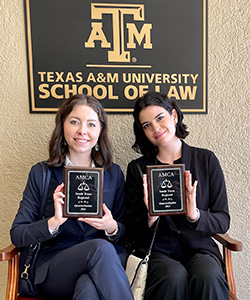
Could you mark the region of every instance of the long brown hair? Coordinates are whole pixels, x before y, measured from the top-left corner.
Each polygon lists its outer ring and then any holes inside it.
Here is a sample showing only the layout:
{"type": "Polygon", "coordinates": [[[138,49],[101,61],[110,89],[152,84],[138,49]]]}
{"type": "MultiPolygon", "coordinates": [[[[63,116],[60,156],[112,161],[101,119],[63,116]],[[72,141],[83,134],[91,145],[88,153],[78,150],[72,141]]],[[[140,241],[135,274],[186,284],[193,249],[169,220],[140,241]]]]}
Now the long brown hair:
{"type": "Polygon", "coordinates": [[[97,114],[100,122],[101,128],[99,139],[98,138],[99,149],[97,152],[93,146],[92,150],[91,155],[94,161],[96,166],[102,167],[106,170],[110,169],[112,162],[112,158],[111,145],[108,137],[107,118],[106,114],[102,106],[99,101],[92,96],[85,95],[81,94],[77,94],[65,100],[64,101],[57,112],[55,120],[55,127],[50,140],[49,147],[49,157],[48,164],[52,166],[60,166],[65,163],[65,159],[68,151],[68,146],[65,140],[64,135],[64,122],[66,118],[71,112],[76,105],[83,105],[88,106],[94,110],[97,114]]]}

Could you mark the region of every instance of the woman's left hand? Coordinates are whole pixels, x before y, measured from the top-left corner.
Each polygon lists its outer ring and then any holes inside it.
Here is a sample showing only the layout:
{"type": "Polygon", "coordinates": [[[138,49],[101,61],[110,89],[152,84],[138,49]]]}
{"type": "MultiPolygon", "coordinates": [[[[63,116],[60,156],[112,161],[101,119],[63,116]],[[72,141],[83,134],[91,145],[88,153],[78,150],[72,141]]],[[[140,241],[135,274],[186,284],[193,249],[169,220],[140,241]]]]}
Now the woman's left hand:
{"type": "Polygon", "coordinates": [[[107,207],[105,204],[103,204],[103,208],[104,214],[102,218],[78,218],[79,221],[82,221],[90,225],[99,230],[106,230],[106,231],[108,234],[112,234],[117,229],[118,225],[116,221],[114,220],[111,212],[107,207]]]}
{"type": "Polygon", "coordinates": [[[196,198],[196,191],[198,183],[197,179],[192,186],[192,173],[191,175],[190,171],[185,171],[185,183],[186,193],[187,211],[187,215],[186,215],[190,220],[194,220],[198,217],[197,213],[196,198]]]}

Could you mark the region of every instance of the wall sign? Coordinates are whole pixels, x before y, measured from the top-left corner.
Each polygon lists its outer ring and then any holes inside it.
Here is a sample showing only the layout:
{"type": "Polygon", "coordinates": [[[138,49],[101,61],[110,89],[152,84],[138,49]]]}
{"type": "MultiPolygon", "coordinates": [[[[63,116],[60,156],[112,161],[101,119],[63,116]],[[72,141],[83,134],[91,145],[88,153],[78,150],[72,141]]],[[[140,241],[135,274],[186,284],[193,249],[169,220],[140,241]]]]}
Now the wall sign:
{"type": "Polygon", "coordinates": [[[134,103],[138,97],[150,90],[163,92],[168,94],[169,98],[175,99],[184,113],[207,113],[207,0],[193,0],[185,1],[181,0],[135,1],[131,0],[123,1],[102,1],[94,2],[86,0],[24,0],[26,22],[30,108],[30,113],[51,112],[56,112],[62,101],[76,93],[83,93],[92,95],[100,101],[107,112],[114,113],[129,113],[133,111],[134,103]]]}

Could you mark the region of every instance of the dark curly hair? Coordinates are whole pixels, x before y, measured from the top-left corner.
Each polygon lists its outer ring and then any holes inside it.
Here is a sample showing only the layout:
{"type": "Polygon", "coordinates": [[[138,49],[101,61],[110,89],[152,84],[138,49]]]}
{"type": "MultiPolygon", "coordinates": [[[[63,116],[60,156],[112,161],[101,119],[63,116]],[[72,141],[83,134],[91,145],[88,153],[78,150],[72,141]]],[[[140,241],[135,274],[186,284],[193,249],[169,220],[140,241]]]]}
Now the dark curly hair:
{"type": "Polygon", "coordinates": [[[147,107],[153,105],[160,106],[167,110],[170,115],[172,115],[172,110],[175,109],[177,113],[178,117],[178,121],[176,125],[176,137],[183,139],[190,133],[187,130],[187,126],[182,122],[183,118],[183,114],[178,106],[175,101],[168,98],[167,95],[159,92],[149,92],[137,99],[134,109],[133,113],[134,121],[133,125],[135,137],[135,142],[132,148],[138,153],[149,156],[158,152],[158,148],[153,144],[149,140],[146,136],[140,122],[139,117],[140,112],[147,107]]]}
{"type": "Polygon", "coordinates": [[[64,133],[64,122],[67,117],[71,112],[76,105],[84,105],[89,107],[93,109],[97,114],[100,122],[101,128],[100,135],[98,141],[99,147],[99,151],[96,151],[94,146],[91,154],[93,160],[97,166],[102,167],[106,170],[110,169],[112,162],[112,158],[111,145],[108,137],[107,118],[106,114],[102,106],[98,100],[91,96],[81,94],[77,94],[65,100],[64,100],[62,104],[57,112],[55,122],[55,127],[50,140],[49,147],[49,157],[48,164],[54,166],[60,166],[65,163],[65,159],[68,151],[68,146],[65,142],[64,133]]]}

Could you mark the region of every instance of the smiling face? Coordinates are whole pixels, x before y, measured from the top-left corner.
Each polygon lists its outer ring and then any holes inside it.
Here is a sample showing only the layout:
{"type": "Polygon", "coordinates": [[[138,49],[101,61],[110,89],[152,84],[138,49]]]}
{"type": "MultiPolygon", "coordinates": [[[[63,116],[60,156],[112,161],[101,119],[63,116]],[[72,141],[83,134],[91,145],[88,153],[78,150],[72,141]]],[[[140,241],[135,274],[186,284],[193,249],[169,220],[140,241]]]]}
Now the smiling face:
{"type": "Polygon", "coordinates": [[[150,105],[140,111],[139,115],[139,119],[142,127],[147,138],[155,145],[159,148],[169,145],[173,140],[174,142],[177,138],[175,134],[176,133],[175,124],[178,122],[176,110],[173,108],[171,116],[167,109],[166,111],[163,107],[154,105],[150,105]]]}
{"type": "Polygon", "coordinates": [[[91,150],[96,144],[98,140],[101,131],[101,127],[99,119],[97,113],[91,108],[89,106],[78,104],[73,109],[69,115],[66,118],[64,122],[64,136],[66,141],[68,145],[68,149],[70,157],[75,156],[80,154],[91,155],[91,150]]]}

